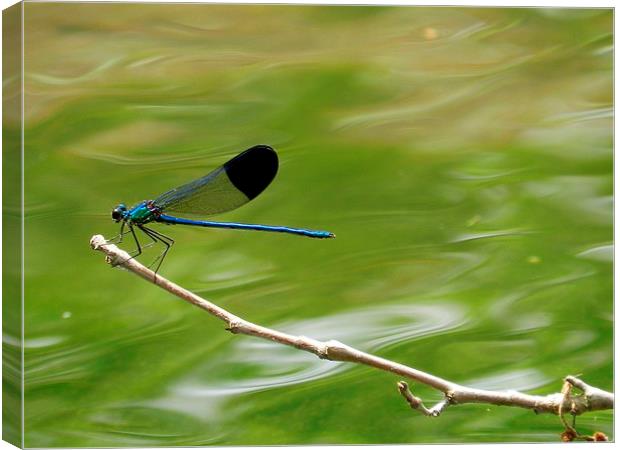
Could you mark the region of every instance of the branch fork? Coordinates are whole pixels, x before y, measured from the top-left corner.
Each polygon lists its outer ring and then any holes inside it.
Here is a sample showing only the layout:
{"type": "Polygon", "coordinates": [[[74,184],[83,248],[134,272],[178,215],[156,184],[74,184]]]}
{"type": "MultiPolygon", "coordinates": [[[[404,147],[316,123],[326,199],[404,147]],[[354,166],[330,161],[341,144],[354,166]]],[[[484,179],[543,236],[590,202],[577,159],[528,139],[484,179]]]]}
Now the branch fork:
{"type": "Polygon", "coordinates": [[[420,411],[424,416],[436,417],[440,415],[447,406],[449,406],[452,402],[450,394],[445,394],[445,398],[429,409],[425,406],[422,400],[411,392],[407,383],[403,381],[400,381],[396,384],[400,393],[405,399],[412,409],[420,411]]]}

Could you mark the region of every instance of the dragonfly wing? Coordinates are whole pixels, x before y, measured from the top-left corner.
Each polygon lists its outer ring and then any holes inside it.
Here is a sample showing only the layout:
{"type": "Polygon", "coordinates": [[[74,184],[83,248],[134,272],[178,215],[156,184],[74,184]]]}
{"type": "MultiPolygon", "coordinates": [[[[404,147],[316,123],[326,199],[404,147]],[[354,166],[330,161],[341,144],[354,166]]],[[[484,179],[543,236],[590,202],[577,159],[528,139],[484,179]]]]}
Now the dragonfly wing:
{"type": "Polygon", "coordinates": [[[269,185],[276,175],[278,168],[278,160],[276,152],[270,147],[265,145],[257,145],[241,153],[217,169],[205,176],[167,192],[155,199],[154,203],[164,211],[191,214],[209,215],[229,211],[239,207],[256,197],[269,185]]]}

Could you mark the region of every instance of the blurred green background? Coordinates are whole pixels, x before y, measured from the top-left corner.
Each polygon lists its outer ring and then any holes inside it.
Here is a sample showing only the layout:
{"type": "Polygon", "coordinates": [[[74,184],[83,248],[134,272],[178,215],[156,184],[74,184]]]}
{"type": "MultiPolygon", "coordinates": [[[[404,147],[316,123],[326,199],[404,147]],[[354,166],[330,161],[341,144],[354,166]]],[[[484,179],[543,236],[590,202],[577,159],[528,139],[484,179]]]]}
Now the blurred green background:
{"type": "MultiPolygon", "coordinates": [[[[411,411],[395,390],[398,377],[360,366],[322,361],[309,354],[225,332],[222,323],[132,275],[110,267],[87,245],[92,234],[114,235],[118,231],[109,214],[118,202],[133,204],[204,174],[253,144],[264,143],[277,148],[282,166],[272,186],[252,203],[216,219],[331,230],[338,239],[325,241],[257,232],[158,227],[177,241],[160,273],[250,321],[318,339],[334,339],[466,385],[544,394],[560,391],[562,377],[572,373],[601,388],[612,389],[612,187],[612,10],[183,5],[26,3],[25,8],[25,279],[25,445],[31,447],[422,443],[508,441],[558,441],[562,427],[557,417],[511,408],[471,405],[449,408],[440,418],[430,419],[411,411]]],[[[603,411],[577,418],[578,430],[612,432],[612,413],[603,411]]],[[[417,384],[414,390],[430,404],[441,397],[417,384]]],[[[154,248],[139,259],[148,264],[160,251],[154,248]]]]}

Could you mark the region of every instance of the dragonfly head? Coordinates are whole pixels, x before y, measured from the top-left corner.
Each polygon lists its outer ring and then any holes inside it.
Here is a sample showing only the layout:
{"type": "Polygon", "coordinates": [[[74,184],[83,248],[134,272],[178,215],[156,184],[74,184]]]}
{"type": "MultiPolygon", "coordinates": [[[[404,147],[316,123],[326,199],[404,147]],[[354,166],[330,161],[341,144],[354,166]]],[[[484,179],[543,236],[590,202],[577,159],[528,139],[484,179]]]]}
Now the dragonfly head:
{"type": "Polygon", "coordinates": [[[126,205],[121,203],[117,207],[113,209],[112,214],[112,218],[115,222],[119,222],[124,219],[125,215],[126,215],[127,209],[126,205]]]}

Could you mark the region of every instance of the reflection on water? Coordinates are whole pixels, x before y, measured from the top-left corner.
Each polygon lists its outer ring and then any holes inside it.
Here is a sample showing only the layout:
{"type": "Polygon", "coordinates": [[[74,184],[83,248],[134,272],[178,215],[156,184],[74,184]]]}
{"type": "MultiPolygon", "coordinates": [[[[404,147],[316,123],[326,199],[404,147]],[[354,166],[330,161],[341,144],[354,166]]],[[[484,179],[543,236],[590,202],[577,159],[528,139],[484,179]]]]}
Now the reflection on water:
{"type": "Polygon", "coordinates": [[[591,259],[597,261],[609,262],[613,262],[613,245],[603,245],[599,246],[595,246],[579,253],[577,256],[582,258],[591,259]]]}
{"type": "MultiPolygon", "coordinates": [[[[118,232],[108,214],[121,200],[132,205],[206,173],[244,149],[263,142],[277,148],[281,169],[269,189],[249,205],[215,219],[327,229],[338,236],[329,242],[248,232],[158,227],[177,241],[161,273],[255,323],[318,339],[334,339],[459,382],[483,387],[553,392],[566,374],[581,373],[588,382],[609,390],[612,385],[612,120],[612,14],[610,10],[326,7],[27,3],[25,52],[26,290],[26,445],[32,447],[187,445],[353,444],[557,440],[558,421],[534,419],[529,412],[502,408],[464,420],[456,408],[435,422],[411,414],[393,390],[394,376],[331,361],[251,338],[230,336],[211,318],[122,271],[109,269],[86,246],[91,234],[118,232]]],[[[610,434],[612,414],[597,414],[590,424],[610,434]]],[[[7,331],[4,344],[16,349],[20,343],[7,331]]],[[[6,86],[17,88],[18,77],[6,77],[6,86]]],[[[157,248],[140,257],[147,264],[157,248]]]]}
{"type": "MultiPolygon", "coordinates": [[[[300,351],[274,343],[243,337],[234,342],[231,348],[220,349],[224,355],[213,362],[203,364],[181,380],[171,386],[171,393],[153,403],[162,408],[179,408],[184,411],[198,414],[205,403],[210,404],[210,398],[235,395],[311,381],[329,376],[347,369],[347,363],[324,361],[300,351]],[[227,378],[224,374],[232,371],[247,376],[234,379],[227,378]]],[[[451,304],[415,305],[402,304],[378,307],[293,323],[274,324],[273,329],[324,340],[334,339],[367,351],[376,351],[388,346],[409,343],[417,338],[438,332],[447,333],[456,327],[463,326],[465,318],[460,306],[451,304]]],[[[217,416],[217,410],[209,413],[217,416]]]]}
{"type": "Polygon", "coordinates": [[[476,388],[495,390],[507,390],[526,391],[529,389],[534,389],[553,381],[544,376],[540,371],[533,369],[528,369],[524,370],[495,374],[491,376],[470,380],[468,380],[467,385],[476,388]]]}

